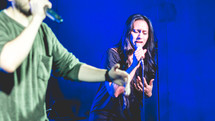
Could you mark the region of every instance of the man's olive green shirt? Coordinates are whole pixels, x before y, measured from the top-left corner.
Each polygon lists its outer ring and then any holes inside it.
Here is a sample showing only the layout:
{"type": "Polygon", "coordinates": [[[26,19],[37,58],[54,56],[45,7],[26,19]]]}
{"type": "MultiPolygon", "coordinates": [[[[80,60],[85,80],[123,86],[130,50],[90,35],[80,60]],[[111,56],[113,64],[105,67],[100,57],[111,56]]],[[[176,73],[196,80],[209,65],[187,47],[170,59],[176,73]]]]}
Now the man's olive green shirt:
{"type": "MultiPolygon", "coordinates": [[[[28,55],[14,73],[8,73],[1,69],[0,70],[0,121],[43,121],[47,120],[45,100],[46,93],[48,81],[52,70],[54,75],[63,77],[69,80],[78,80],[78,74],[80,67],[82,63],[71,53],[68,52],[60,43],[55,36],[51,29],[43,22],[35,38],[33,45],[28,55]]],[[[1,11],[0,14],[0,54],[2,51],[2,49],[6,43],[16,38],[26,28],[15,21],[8,16],[5,12],[1,11]]],[[[25,46],[22,47],[25,48],[25,46]]]]}

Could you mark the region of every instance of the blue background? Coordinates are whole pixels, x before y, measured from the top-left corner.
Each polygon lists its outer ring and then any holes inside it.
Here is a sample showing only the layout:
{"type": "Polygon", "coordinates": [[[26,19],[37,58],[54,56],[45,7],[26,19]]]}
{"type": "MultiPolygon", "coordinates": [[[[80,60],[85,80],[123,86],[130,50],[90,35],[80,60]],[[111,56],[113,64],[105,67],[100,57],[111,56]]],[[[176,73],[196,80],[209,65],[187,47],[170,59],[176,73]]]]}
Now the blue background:
{"type": "MultiPolygon", "coordinates": [[[[110,0],[106,1],[92,0],[51,0],[53,5],[53,9],[59,13],[64,18],[64,22],[60,24],[55,23],[47,19],[45,21],[52,29],[61,43],[81,61],[97,67],[102,67],[103,62],[106,50],[118,42],[121,36],[124,24],[126,20],[131,14],[138,13],[144,14],[150,18],[154,27],[156,40],[158,41],[158,51],[159,77],[154,83],[153,97],[146,100],[147,113],[146,117],[148,121],[215,121],[215,107],[214,103],[215,81],[214,71],[215,67],[215,16],[215,1],[211,0],[110,0]]],[[[48,112],[50,119],[71,120],[87,120],[91,104],[98,88],[99,83],[73,82],[59,78],[51,78],[47,96],[47,107],[53,109],[48,112]]]]}

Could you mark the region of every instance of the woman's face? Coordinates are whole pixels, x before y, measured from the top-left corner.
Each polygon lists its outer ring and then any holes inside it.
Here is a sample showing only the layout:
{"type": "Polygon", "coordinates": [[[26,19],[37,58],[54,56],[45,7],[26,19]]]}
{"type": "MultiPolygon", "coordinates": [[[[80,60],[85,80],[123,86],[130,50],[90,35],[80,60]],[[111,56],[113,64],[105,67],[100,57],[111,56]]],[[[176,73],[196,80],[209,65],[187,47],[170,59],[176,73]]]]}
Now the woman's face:
{"type": "Polygon", "coordinates": [[[133,24],[133,30],[131,30],[130,41],[133,45],[135,48],[135,49],[139,47],[143,47],[146,43],[148,39],[149,34],[148,36],[149,30],[148,26],[146,22],[147,21],[141,20],[136,20],[133,24]]]}

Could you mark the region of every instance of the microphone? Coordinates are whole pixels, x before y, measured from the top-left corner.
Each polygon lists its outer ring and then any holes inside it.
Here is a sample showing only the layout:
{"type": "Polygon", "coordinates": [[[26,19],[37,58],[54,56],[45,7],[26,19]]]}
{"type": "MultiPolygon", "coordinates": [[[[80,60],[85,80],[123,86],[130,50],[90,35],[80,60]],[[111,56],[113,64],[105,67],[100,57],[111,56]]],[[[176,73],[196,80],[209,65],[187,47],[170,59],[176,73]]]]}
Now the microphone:
{"type": "Polygon", "coordinates": [[[140,60],[140,63],[142,67],[142,75],[144,78],[144,59],[142,57],[140,60]]]}
{"type": "MultiPolygon", "coordinates": [[[[124,92],[125,96],[129,96],[131,92],[130,85],[130,84],[131,79],[127,79],[130,80],[130,81],[128,81],[125,87],[125,94],[124,92]]],[[[140,60],[142,68],[142,75],[144,75],[144,61],[142,57],[140,60]]],[[[142,48],[142,45],[138,43],[136,43],[135,48],[137,49],[138,48],[142,48]]],[[[126,71],[128,73],[129,73],[137,66],[135,65],[134,67],[126,71]]]]}
{"type": "Polygon", "coordinates": [[[142,66],[143,64],[144,66],[144,61],[142,57],[140,60],[142,66]]]}
{"type": "MultiPolygon", "coordinates": [[[[142,100],[143,107],[141,109],[141,120],[144,121],[145,121],[145,116],[144,118],[145,114],[145,97],[144,90],[144,86],[143,87],[143,92],[142,97],[143,95],[142,100]]],[[[142,77],[141,77],[143,85],[144,85],[144,83],[144,60],[141,56],[140,63],[142,67],[141,71],[142,69],[142,77]]],[[[136,47],[139,48],[139,47],[142,48],[142,46],[140,44],[136,43],[136,47]]]]}
{"type": "MultiPolygon", "coordinates": [[[[136,50],[138,48],[142,48],[142,45],[140,43],[136,43],[136,50]]],[[[144,65],[144,61],[142,57],[140,60],[141,64],[142,65],[144,65]]],[[[144,66],[142,66],[142,67],[143,67],[144,66]]]]}
{"type": "MultiPolygon", "coordinates": [[[[142,67],[142,76],[141,78],[144,82],[144,61],[143,57],[141,57],[140,62],[140,63],[142,67]]],[[[137,48],[141,48],[143,47],[139,44],[136,44],[137,48]]],[[[144,87],[143,86],[143,88],[144,88],[144,87]]]]}
{"type": "MultiPolygon", "coordinates": [[[[142,67],[142,80],[144,76],[144,59],[142,57],[140,60],[141,63],[140,63],[142,67]]],[[[138,48],[142,48],[141,44],[137,43],[136,44],[137,49],[138,48]]]]}
{"type": "Polygon", "coordinates": [[[46,16],[52,20],[58,23],[62,23],[63,21],[62,17],[58,15],[55,11],[51,9],[46,6],[45,5],[44,9],[46,13],[46,16]]]}
{"type": "Polygon", "coordinates": [[[142,79],[144,82],[144,61],[142,57],[140,60],[141,63],[140,63],[142,67],[142,79]]]}

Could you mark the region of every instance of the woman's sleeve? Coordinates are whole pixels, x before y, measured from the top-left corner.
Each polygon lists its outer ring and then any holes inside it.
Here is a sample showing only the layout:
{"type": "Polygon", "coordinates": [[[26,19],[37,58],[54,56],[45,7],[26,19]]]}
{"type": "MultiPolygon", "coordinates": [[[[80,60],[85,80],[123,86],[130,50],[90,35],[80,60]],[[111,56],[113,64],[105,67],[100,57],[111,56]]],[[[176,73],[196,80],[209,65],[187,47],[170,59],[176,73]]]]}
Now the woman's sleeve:
{"type": "Polygon", "coordinates": [[[116,63],[120,63],[120,57],[116,49],[115,48],[112,48],[108,49],[107,53],[106,68],[110,70],[112,66],[113,67],[116,63]]]}

